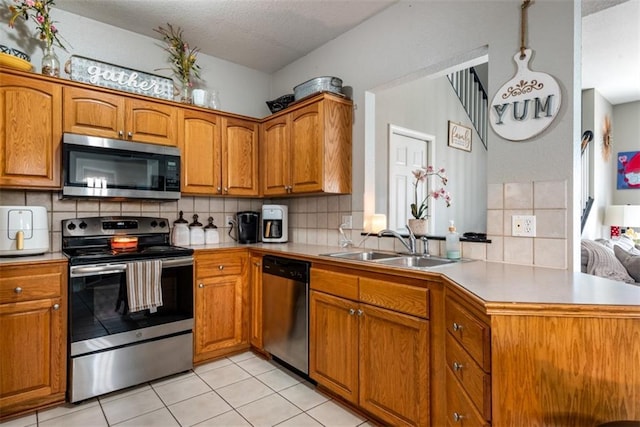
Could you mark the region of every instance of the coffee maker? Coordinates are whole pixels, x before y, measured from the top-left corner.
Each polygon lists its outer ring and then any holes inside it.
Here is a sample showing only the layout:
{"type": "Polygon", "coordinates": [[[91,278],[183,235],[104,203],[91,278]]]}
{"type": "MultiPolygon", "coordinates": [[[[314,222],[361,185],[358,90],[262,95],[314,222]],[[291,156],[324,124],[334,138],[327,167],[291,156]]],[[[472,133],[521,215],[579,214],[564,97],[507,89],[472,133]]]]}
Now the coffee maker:
{"type": "Polygon", "coordinates": [[[259,241],[260,233],[259,234],[260,222],[260,213],[252,211],[245,211],[236,213],[237,239],[238,243],[255,243],[259,241]]]}
{"type": "Polygon", "coordinates": [[[266,243],[268,242],[281,243],[288,241],[288,209],[286,205],[263,205],[262,210],[262,241],[266,243]]]}

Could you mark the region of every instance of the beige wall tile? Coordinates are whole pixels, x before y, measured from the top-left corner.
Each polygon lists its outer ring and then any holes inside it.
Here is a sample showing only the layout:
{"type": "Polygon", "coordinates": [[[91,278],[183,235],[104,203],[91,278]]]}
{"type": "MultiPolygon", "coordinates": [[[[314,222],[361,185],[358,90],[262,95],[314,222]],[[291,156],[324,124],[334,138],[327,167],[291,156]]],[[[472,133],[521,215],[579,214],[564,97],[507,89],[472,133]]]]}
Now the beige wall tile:
{"type": "Polygon", "coordinates": [[[340,212],[350,212],[352,209],[352,196],[350,195],[342,195],[337,197],[339,197],[339,206],[340,212]]]}
{"type": "Polygon", "coordinates": [[[327,196],[327,212],[336,212],[336,213],[340,211],[340,196],[327,196]]]}
{"type": "Polygon", "coordinates": [[[504,261],[508,263],[531,265],[533,264],[533,238],[517,237],[504,237],[504,261]]]}
{"type": "Polygon", "coordinates": [[[75,200],[69,199],[59,199],[56,195],[52,195],[52,208],[54,212],[75,212],[77,204],[75,200]]]}
{"type": "Polygon", "coordinates": [[[534,265],[544,267],[559,268],[563,269],[567,268],[566,254],[567,246],[567,239],[554,239],[536,238],[534,244],[534,265]]]}
{"type": "Polygon", "coordinates": [[[219,198],[211,197],[209,201],[209,208],[210,212],[221,213],[225,212],[224,211],[224,200],[223,198],[219,198]]]}
{"type": "Polygon", "coordinates": [[[492,243],[487,244],[486,251],[487,261],[499,262],[503,261],[504,238],[500,236],[494,236],[488,235],[488,239],[490,239],[492,243]]]}
{"type": "Polygon", "coordinates": [[[504,188],[503,184],[488,184],[487,201],[487,209],[504,209],[504,188]]]}
{"type": "Polygon", "coordinates": [[[26,192],[26,206],[44,206],[48,211],[52,211],[52,197],[50,192],[26,192]]]}
{"type": "Polygon", "coordinates": [[[486,249],[487,244],[483,243],[469,242],[461,242],[462,252],[462,257],[471,259],[480,260],[485,260],[487,256],[487,247],[486,249]]]}
{"type": "Polygon", "coordinates": [[[251,200],[249,199],[238,199],[238,211],[251,211],[251,200]]]}
{"type": "Polygon", "coordinates": [[[0,205],[11,206],[26,206],[26,195],[24,191],[4,190],[0,190],[0,205]]]}
{"type": "Polygon", "coordinates": [[[100,201],[99,206],[99,211],[101,216],[110,215],[119,215],[122,210],[120,202],[106,201],[100,201]]]}
{"type": "Polygon", "coordinates": [[[121,203],[121,211],[124,212],[129,212],[130,214],[133,213],[133,215],[140,215],[141,211],[141,202],[137,201],[127,201],[121,203]]]}
{"type": "Polygon", "coordinates": [[[160,215],[160,203],[158,202],[142,202],[141,205],[141,213],[145,215],[143,216],[152,215],[160,215]]]}
{"type": "Polygon", "coordinates": [[[533,187],[532,183],[506,183],[504,186],[504,209],[533,209],[533,187]]]}
{"type": "Polygon", "coordinates": [[[317,211],[320,212],[327,212],[328,203],[327,199],[329,198],[324,196],[322,197],[318,197],[317,204],[317,211]]]}
{"type": "Polygon", "coordinates": [[[194,197],[194,206],[193,210],[202,216],[206,216],[208,217],[210,210],[210,208],[209,197],[194,197]]]}
{"type": "Polygon", "coordinates": [[[567,181],[539,181],[534,183],[534,207],[537,209],[550,209],[567,208],[567,181]]]}
{"type": "Polygon", "coordinates": [[[503,235],[504,231],[504,211],[499,209],[489,209],[487,212],[487,234],[503,235]]]}
{"type": "Polygon", "coordinates": [[[566,209],[536,209],[534,213],[536,217],[536,238],[567,238],[567,226],[566,209]]]}

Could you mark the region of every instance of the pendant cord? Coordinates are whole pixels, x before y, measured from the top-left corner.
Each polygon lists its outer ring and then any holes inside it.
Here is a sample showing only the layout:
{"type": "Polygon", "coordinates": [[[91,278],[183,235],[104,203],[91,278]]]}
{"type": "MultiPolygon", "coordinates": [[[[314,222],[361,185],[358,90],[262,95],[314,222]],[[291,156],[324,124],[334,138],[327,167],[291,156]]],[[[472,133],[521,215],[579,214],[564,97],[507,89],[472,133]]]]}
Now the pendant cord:
{"type": "Polygon", "coordinates": [[[526,45],[525,47],[526,24],[527,22],[526,9],[530,6],[531,0],[524,0],[521,9],[521,32],[520,55],[520,60],[525,58],[525,53],[526,45]]]}

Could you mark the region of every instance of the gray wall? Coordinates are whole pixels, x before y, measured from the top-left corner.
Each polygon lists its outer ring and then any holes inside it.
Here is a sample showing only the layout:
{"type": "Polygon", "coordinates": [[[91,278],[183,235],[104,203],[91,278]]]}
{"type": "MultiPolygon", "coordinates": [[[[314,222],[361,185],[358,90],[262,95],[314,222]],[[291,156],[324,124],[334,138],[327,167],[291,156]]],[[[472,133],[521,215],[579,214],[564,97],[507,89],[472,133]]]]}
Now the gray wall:
{"type": "MultiPolygon", "coordinates": [[[[272,94],[284,93],[298,83],[319,75],[337,75],[353,88],[354,101],[357,105],[354,120],[354,174],[352,207],[366,216],[374,210],[371,198],[374,176],[366,172],[365,97],[367,91],[415,74],[431,74],[454,64],[475,58],[486,50],[489,57],[489,95],[491,100],[496,89],[512,78],[516,70],[513,58],[519,47],[521,1],[456,1],[400,2],[274,74],[272,84],[272,94]]],[[[558,80],[562,93],[562,107],[553,124],[540,135],[525,142],[510,142],[490,132],[487,177],[488,184],[546,181],[566,181],[566,197],[568,241],[566,253],[570,269],[578,269],[579,208],[572,195],[577,186],[579,150],[572,142],[579,138],[580,84],[580,1],[541,0],[528,9],[528,28],[527,45],[535,52],[530,64],[532,70],[548,72],[558,80]]]]}

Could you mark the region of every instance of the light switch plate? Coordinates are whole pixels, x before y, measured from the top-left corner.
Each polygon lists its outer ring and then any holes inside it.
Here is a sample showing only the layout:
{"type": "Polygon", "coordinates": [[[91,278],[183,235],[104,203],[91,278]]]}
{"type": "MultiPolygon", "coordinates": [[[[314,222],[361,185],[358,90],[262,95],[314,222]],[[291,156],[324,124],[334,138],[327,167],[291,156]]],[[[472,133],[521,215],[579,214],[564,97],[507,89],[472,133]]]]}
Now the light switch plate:
{"type": "Polygon", "coordinates": [[[536,217],[533,215],[512,215],[512,236],[525,237],[536,237],[536,217]]]}

